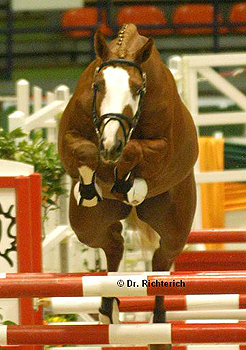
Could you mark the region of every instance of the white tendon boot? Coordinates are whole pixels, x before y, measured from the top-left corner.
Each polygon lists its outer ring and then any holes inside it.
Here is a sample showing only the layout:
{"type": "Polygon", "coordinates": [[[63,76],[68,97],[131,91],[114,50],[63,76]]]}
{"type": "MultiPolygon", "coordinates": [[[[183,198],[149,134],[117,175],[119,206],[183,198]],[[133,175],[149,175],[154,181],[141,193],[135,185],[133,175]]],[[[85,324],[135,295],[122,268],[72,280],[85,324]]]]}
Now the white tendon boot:
{"type": "Polygon", "coordinates": [[[131,188],[127,193],[127,201],[124,202],[133,206],[136,206],[142,203],[146,197],[148,192],[148,188],[147,184],[145,180],[141,178],[135,178],[133,182],[133,184],[131,188]]]}
{"type": "Polygon", "coordinates": [[[75,185],[74,190],[74,196],[77,202],[78,207],[79,206],[92,207],[97,205],[102,199],[102,193],[101,189],[96,182],[96,180],[95,171],[91,170],[89,167],[85,166],[81,166],[79,169],[80,177],[80,181],[75,185]]]}

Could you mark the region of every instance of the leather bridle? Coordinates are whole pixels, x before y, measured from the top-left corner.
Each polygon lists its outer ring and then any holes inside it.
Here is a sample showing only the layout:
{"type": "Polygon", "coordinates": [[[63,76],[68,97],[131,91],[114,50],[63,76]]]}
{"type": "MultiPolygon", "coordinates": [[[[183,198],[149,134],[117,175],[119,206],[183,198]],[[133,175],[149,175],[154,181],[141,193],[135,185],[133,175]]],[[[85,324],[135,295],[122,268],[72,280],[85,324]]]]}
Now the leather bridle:
{"type": "Polygon", "coordinates": [[[129,140],[133,131],[137,124],[139,120],[141,112],[143,98],[146,91],[146,73],[142,71],[141,67],[136,63],[128,60],[122,59],[114,59],[103,62],[98,68],[97,66],[95,73],[95,77],[105,66],[111,66],[117,64],[121,64],[134,67],[138,70],[142,78],[142,85],[138,92],[139,96],[140,96],[137,110],[134,116],[130,117],[124,114],[120,113],[108,113],[98,116],[96,105],[97,94],[98,88],[95,82],[93,84],[93,102],[92,113],[93,123],[96,131],[99,137],[100,138],[103,131],[108,122],[112,120],[117,120],[120,124],[122,128],[124,135],[125,141],[125,145],[129,140]],[[104,123],[102,131],[100,131],[102,124],[105,119],[108,119],[106,123],[104,123]],[[123,121],[127,122],[129,130],[127,131],[123,121]]]}

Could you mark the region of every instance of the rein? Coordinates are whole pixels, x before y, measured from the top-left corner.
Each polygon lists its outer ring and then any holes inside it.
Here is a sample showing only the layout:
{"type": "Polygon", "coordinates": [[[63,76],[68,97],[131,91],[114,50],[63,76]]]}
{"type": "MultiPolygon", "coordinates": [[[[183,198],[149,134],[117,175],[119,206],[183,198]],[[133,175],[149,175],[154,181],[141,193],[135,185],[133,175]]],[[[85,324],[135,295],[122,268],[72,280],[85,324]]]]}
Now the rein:
{"type": "Polygon", "coordinates": [[[98,116],[97,112],[96,105],[97,92],[98,88],[94,82],[93,85],[93,100],[92,117],[94,126],[97,133],[99,137],[101,136],[100,129],[102,124],[104,120],[108,118],[108,120],[105,124],[103,130],[107,123],[112,120],[118,120],[122,128],[124,134],[125,142],[126,143],[128,142],[131,136],[133,131],[137,124],[141,115],[142,103],[143,98],[146,91],[146,73],[142,71],[141,67],[136,63],[128,60],[122,59],[113,59],[104,62],[98,67],[96,68],[95,75],[99,73],[102,68],[116,64],[123,64],[135,67],[140,73],[143,80],[142,86],[139,92],[140,97],[139,101],[138,108],[133,118],[121,113],[108,113],[98,116]],[[125,126],[123,120],[127,122],[129,130],[127,134],[125,126]]]}

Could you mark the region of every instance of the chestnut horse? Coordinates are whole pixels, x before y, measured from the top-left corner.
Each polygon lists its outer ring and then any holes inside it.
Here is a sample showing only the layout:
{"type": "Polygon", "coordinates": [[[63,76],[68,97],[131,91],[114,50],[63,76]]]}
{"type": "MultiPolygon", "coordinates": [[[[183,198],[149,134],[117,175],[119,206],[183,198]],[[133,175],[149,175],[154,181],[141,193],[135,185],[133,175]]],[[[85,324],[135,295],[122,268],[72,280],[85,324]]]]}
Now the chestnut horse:
{"type": "MultiPolygon", "coordinates": [[[[140,224],[155,232],[158,237],[158,245],[155,239],[149,241],[149,249],[154,249],[152,264],[153,271],[169,270],[175,258],[182,251],[191,228],[196,204],[196,193],[193,169],[198,153],[196,130],[191,116],[178,94],[173,76],[163,62],[152,40],[140,35],[133,24],[127,24],[121,28],[117,38],[108,44],[100,32],[96,32],[94,39],[95,50],[97,57],[82,73],[75,91],[62,116],[59,129],[59,154],[65,169],[72,179],[72,186],[70,198],[70,223],[79,240],[91,247],[102,248],[106,255],[108,271],[117,271],[123,252],[122,225],[120,221],[127,218],[131,214],[140,224]]],[[[111,323],[117,322],[115,315],[118,306],[115,298],[102,298],[100,312],[111,323]]],[[[154,311],[153,322],[165,322],[165,313],[162,296],[157,296],[154,311]]],[[[165,348],[153,344],[152,348],[165,348]]]]}

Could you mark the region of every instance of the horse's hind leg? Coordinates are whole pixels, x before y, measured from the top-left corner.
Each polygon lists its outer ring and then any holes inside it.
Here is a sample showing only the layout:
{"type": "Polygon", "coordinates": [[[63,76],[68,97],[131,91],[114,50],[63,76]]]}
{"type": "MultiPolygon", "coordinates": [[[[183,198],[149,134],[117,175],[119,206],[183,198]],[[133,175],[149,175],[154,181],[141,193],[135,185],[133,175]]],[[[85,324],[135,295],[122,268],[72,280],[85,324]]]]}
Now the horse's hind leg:
{"type": "MultiPolygon", "coordinates": [[[[171,266],[175,259],[183,249],[190,231],[195,211],[196,201],[196,189],[193,172],[182,182],[168,192],[167,192],[155,197],[147,199],[137,208],[138,217],[149,224],[160,236],[160,247],[155,251],[152,262],[153,271],[166,271],[170,270],[171,266]]],[[[165,322],[164,298],[161,296],[157,296],[156,299],[154,313],[154,323],[160,323],[165,322]]],[[[151,345],[150,350],[159,350],[170,349],[172,346],[156,345],[151,345]]]]}

